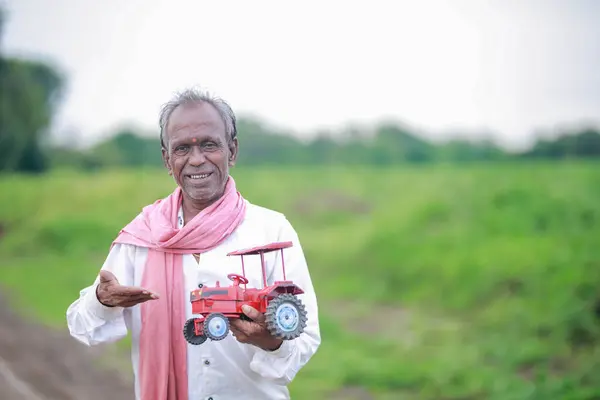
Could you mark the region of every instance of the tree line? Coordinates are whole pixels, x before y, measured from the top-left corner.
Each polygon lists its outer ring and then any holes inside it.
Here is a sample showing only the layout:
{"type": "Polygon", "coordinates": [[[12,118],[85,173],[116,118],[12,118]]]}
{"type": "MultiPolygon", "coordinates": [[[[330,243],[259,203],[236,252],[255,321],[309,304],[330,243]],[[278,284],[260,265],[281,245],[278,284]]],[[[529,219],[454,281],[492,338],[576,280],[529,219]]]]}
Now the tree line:
{"type": "MultiPolygon", "coordinates": [[[[439,162],[454,163],[524,159],[600,158],[600,131],[592,128],[566,132],[553,139],[541,139],[530,149],[519,152],[507,152],[488,140],[478,142],[456,139],[443,143],[433,143],[393,124],[382,124],[376,128],[374,134],[367,136],[356,133],[349,135],[320,135],[308,141],[299,139],[293,135],[270,130],[255,120],[240,119],[238,130],[240,149],[238,161],[239,165],[363,165],[386,166],[401,164],[419,164],[439,162]]],[[[95,169],[114,166],[125,167],[162,166],[158,133],[137,132],[129,129],[117,132],[104,141],[86,150],[76,150],[65,147],[54,152],[56,163],[62,166],[75,166],[85,169],[95,169]]]]}
{"type": "MultiPolygon", "coordinates": [[[[369,165],[386,166],[407,163],[417,164],[437,162],[454,162],[493,161],[526,158],[556,159],[569,158],[600,158],[600,129],[592,127],[564,132],[552,139],[539,139],[530,149],[520,152],[508,152],[489,140],[474,141],[454,139],[444,143],[434,143],[413,132],[408,128],[391,123],[381,123],[368,133],[355,129],[344,132],[324,132],[308,141],[268,127],[255,119],[239,118],[238,127],[241,150],[238,162],[243,165],[288,165],[299,164],[322,165],[369,165]]],[[[46,62],[9,57],[0,52],[0,171],[42,172],[54,166],[68,166],[88,170],[114,166],[123,167],[162,166],[158,131],[149,133],[128,129],[119,130],[102,142],[83,150],[68,146],[52,146],[49,141],[49,131],[53,117],[61,99],[65,78],[55,67],[46,62]]],[[[0,40],[6,16],[0,7],[0,40]]]]}

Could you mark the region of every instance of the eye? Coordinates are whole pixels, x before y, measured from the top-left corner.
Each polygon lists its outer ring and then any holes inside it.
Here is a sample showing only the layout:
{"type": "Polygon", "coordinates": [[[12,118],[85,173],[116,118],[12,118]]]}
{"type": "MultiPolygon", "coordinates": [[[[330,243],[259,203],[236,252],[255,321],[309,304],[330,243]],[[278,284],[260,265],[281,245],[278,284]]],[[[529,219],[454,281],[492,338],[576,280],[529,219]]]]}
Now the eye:
{"type": "Polygon", "coordinates": [[[203,148],[207,150],[213,150],[217,148],[218,147],[216,143],[212,142],[207,142],[203,144],[203,148]]]}
{"type": "Polygon", "coordinates": [[[174,148],[174,152],[179,155],[184,154],[188,151],[189,147],[188,145],[179,145],[174,148]]]}

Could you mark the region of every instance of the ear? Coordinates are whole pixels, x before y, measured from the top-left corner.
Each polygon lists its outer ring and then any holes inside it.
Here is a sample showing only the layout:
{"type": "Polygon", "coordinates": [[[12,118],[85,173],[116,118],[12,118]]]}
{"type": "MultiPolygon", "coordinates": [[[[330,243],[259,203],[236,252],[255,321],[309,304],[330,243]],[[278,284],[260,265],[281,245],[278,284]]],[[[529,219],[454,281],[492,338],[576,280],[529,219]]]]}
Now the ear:
{"type": "Polygon", "coordinates": [[[236,162],[237,159],[239,146],[237,137],[236,139],[235,137],[229,144],[229,151],[230,151],[228,163],[230,167],[234,166],[236,162]]]}
{"type": "Polygon", "coordinates": [[[162,149],[161,149],[163,162],[168,171],[168,175],[172,175],[172,170],[170,165],[170,161],[168,152],[163,146],[162,149]]]}

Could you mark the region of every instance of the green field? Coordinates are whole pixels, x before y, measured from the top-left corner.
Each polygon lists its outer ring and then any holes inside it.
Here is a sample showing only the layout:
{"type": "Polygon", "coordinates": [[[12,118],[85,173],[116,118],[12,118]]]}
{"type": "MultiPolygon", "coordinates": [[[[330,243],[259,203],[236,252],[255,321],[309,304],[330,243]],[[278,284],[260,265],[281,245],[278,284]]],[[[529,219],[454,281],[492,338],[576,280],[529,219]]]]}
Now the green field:
{"type": "MultiPolygon", "coordinates": [[[[490,399],[591,400],[600,398],[600,163],[565,162],[561,163],[490,164],[394,168],[312,168],[279,169],[237,168],[232,172],[243,195],[253,202],[285,213],[299,232],[320,302],[323,342],[319,351],[291,385],[292,399],[362,399],[368,391],[375,399],[490,399]]],[[[60,170],[38,177],[0,176],[0,281],[13,290],[18,305],[50,325],[64,325],[65,309],[94,278],[117,231],[148,203],[171,192],[173,183],[165,172],[136,170],[82,174],[60,170]]]]}

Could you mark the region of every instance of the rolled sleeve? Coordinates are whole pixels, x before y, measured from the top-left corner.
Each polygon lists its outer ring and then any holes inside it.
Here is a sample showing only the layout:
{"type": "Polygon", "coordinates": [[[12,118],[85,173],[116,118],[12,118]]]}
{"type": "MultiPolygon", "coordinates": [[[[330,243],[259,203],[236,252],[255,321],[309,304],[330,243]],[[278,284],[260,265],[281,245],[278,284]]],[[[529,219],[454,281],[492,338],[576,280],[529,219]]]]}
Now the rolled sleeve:
{"type": "MultiPolygon", "coordinates": [[[[127,334],[127,326],[124,319],[124,307],[109,307],[100,303],[96,295],[96,289],[99,283],[98,276],[92,285],[81,290],[77,299],[67,309],[66,316],[68,329],[72,337],[87,345],[111,342],[124,338],[127,334]]],[[[132,255],[135,250],[131,246],[121,245],[115,245],[111,250],[102,268],[111,272],[115,275],[121,284],[129,286],[133,283],[132,255]]]]}
{"type": "Polygon", "coordinates": [[[255,353],[250,365],[251,369],[265,378],[270,379],[282,385],[286,385],[291,382],[301,366],[298,361],[297,350],[293,341],[284,341],[280,347],[274,351],[268,351],[258,348],[255,353]]]}
{"type": "Polygon", "coordinates": [[[264,350],[259,348],[255,356],[256,360],[260,362],[266,361],[268,362],[283,359],[289,358],[292,352],[293,348],[291,341],[287,340],[284,340],[281,345],[278,349],[272,351],[264,350]]]}

